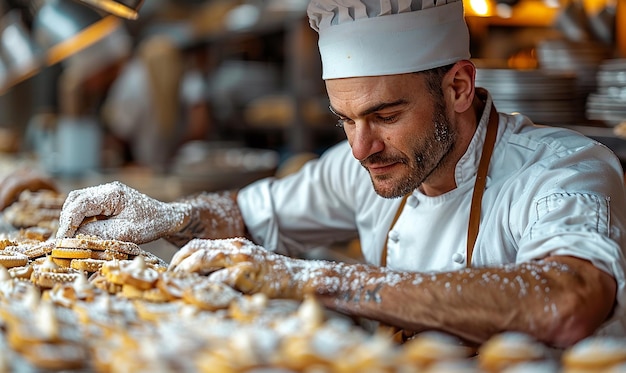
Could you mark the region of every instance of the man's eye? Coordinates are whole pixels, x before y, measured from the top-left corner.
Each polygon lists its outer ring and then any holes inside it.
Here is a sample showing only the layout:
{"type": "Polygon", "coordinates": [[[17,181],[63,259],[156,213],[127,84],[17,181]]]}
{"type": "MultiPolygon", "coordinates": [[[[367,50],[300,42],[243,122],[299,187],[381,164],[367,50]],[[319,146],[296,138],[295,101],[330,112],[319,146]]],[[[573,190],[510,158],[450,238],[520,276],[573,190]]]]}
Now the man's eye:
{"type": "Polygon", "coordinates": [[[393,115],[389,116],[380,116],[378,117],[379,121],[380,121],[386,124],[390,124],[396,122],[398,118],[398,115],[393,115]]]}

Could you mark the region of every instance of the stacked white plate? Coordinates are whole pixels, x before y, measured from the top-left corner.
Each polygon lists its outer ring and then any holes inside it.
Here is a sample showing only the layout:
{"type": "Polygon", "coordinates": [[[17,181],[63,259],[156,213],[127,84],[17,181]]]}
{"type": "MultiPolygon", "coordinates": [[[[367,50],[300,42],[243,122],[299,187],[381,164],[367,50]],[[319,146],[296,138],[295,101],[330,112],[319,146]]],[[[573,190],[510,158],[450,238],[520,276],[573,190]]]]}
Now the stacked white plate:
{"type": "Polygon", "coordinates": [[[553,125],[581,123],[584,119],[584,101],[581,101],[576,89],[577,81],[576,75],[569,73],[551,73],[538,69],[531,69],[525,70],[501,68],[484,68],[478,67],[476,75],[476,85],[488,89],[491,94],[498,111],[510,113],[519,112],[531,118],[535,123],[553,125]]]}
{"type": "Polygon", "coordinates": [[[615,126],[626,121],[626,59],[609,59],[602,62],[598,68],[597,77],[597,91],[588,95],[586,106],[586,111],[588,119],[599,120],[609,126],[615,126]]]}
{"type": "Polygon", "coordinates": [[[555,73],[572,73],[576,75],[577,79],[577,88],[581,96],[586,99],[587,95],[596,90],[596,76],[600,63],[610,57],[612,52],[609,48],[599,43],[587,42],[574,42],[558,39],[547,39],[538,43],[536,50],[537,60],[540,68],[548,72],[555,73]]]}

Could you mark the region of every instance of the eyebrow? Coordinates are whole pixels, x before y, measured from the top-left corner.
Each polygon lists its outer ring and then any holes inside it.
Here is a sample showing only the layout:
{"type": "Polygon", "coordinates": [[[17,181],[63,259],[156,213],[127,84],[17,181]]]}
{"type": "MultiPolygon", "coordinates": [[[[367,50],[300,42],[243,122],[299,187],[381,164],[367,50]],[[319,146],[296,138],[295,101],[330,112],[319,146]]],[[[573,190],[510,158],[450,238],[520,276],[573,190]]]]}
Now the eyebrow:
{"type": "MultiPolygon", "coordinates": [[[[402,105],[408,102],[404,99],[400,99],[393,102],[385,102],[377,104],[366,109],[359,114],[359,116],[365,116],[387,108],[402,105]]],[[[342,114],[337,110],[332,107],[332,105],[329,105],[329,110],[335,115],[339,117],[347,117],[342,114]]]]}

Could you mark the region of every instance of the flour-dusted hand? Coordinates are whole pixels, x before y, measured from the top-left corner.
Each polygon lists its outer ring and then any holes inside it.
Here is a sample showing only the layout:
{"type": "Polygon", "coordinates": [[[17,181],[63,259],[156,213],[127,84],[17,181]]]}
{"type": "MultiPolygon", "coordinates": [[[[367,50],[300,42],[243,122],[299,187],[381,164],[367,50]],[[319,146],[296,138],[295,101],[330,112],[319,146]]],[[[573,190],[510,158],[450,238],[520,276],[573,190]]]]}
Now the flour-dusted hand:
{"type": "Polygon", "coordinates": [[[139,244],[148,242],[178,231],[186,224],[190,217],[191,206],[184,203],[165,203],[149,197],[119,182],[115,182],[73,191],[68,194],[61,213],[57,238],[71,237],[77,234],[95,235],[105,239],[114,239],[134,242],[139,244]]]}
{"type": "Polygon", "coordinates": [[[325,278],[329,280],[325,271],[331,268],[330,263],[322,261],[312,261],[297,259],[273,253],[243,238],[211,240],[196,239],[191,241],[177,252],[171,260],[169,270],[203,273],[208,274],[211,279],[225,283],[242,292],[250,294],[257,293],[263,293],[271,298],[282,298],[303,299],[305,295],[319,291],[320,281],[325,278]]]}

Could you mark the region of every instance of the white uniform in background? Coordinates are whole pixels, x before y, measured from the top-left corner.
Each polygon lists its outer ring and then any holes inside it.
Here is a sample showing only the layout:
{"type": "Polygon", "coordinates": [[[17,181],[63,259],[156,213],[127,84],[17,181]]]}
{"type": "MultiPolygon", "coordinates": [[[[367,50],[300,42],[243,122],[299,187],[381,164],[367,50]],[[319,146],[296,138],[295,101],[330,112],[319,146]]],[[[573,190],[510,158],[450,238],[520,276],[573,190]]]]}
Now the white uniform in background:
{"type": "Polygon", "coordinates": [[[171,41],[159,36],[145,42],[138,55],[129,61],[111,87],[103,108],[107,126],[116,135],[130,142],[133,159],[138,164],[160,169],[167,165],[173,156],[185,130],[186,123],[183,118],[184,108],[206,100],[206,83],[203,76],[196,70],[183,71],[182,54],[171,41]]]}
{"type": "MultiPolygon", "coordinates": [[[[521,115],[500,114],[498,138],[492,158],[482,203],[480,230],[473,255],[472,267],[485,267],[513,263],[521,263],[551,255],[568,255],[586,259],[601,269],[614,276],[618,284],[618,307],[612,320],[606,323],[605,333],[609,329],[623,334],[626,329],[625,317],[626,301],[625,275],[626,261],[622,248],[626,247],[626,212],[615,208],[624,205],[623,172],[618,158],[604,145],[562,128],[533,126],[529,119],[521,115]]],[[[247,227],[255,240],[269,249],[292,254],[335,241],[359,236],[363,254],[368,263],[379,265],[383,248],[387,240],[387,267],[398,270],[423,272],[459,270],[464,268],[469,213],[473,187],[491,106],[489,98],[478,128],[466,153],[456,167],[456,189],[437,197],[429,197],[416,190],[410,196],[395,226],[388,230],[400,204],[400,199],[384,199],[375,193],[368,173],[352,155],[348,142],[340,143],[323,155],[319,161],[307,164],[300,173],[279,180],[265,179],[248,186],[239,193],[238,200],[247,227]]]]}

